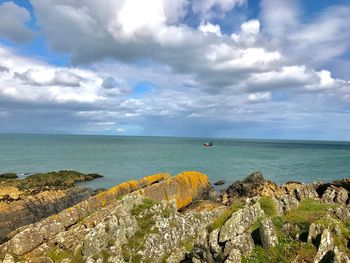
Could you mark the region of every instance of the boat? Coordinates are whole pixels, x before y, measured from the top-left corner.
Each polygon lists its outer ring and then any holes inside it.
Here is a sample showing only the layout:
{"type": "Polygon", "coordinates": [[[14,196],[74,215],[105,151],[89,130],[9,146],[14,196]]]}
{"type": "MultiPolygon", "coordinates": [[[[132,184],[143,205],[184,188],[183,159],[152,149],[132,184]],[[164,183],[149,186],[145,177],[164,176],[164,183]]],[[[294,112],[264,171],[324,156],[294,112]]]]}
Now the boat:
{"type": "Polygon", "coordinates": [[[209,143],[204,143],[203,146],[208,147],[214,146],[213,145],[213,143],[211,142],[209,143]]]}

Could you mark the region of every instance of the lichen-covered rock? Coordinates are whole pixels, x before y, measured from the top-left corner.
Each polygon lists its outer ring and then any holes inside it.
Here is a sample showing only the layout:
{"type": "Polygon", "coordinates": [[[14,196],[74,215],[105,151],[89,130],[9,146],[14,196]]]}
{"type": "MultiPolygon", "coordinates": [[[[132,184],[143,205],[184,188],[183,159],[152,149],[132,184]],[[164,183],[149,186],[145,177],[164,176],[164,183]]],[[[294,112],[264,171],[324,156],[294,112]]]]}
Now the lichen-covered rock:
{"type": "Polygon", "coordinates": [[[228,241],[236,236],[241,234],[247,231],[258,218],[264,216],[265,214],[261,208],[259,203],[246,207],[238,211],[233,213],[231,217],[227,220],[223,226],[220,231],[219,237],[219,241],[222,242],[228,241]]]}
{"type": "Polygon", "coordinates": [[[139,190],[138,192],[143,195],[147,198],[157,201],[167,200],[168,201],[172,199],[176,200],[176,204],[178,209],[186,206],[190,204],[195,200],[201,197],[206,190],[210,185],[208,178],[205,174],[194,171],[188,171],[179,174],[164,181],[160,183],[152,185],[146,188],[139,190]]]}
{"type": "Polygon", "coordinates": [[[235,248],[230,251],[229,255],[225,261],[225,263],[241,263],[241,259],[242,257],[241,253],[237,248],[236,250],[235,248]]]}
{"type": "Polygon", "coordinates": [[[271,219],[269,218],[265,218],[267,219],[262,220],[261,225],[259,230],[262,244],[262,246],[266,249],[273,247],[278,243],[278,239],[277,237],[275,228],[271,219]]]}
{"type": "Polygon", "coordinates": [[[211,250],[214,255],[215,256],[216,256],[222,253],[222,248],[218,242],[219,235],[220,229],[218,228],[216,229],[214,229],[209,235],[209,246],[211,250]]]}
{"type": "Polygon", "coordinates": [[[239,235],[238,235],[226,242],[224,252],[224,256],[226,256],[230,254],[233,248],[234,249],[238,249],[241,253],[241,254],[245,256],[249,254],[254,248],[254,243],[253,239],[251,235],[247,233],[243,233],[239,235]]]}
{"type": "Polygon", "coordinates": [[[30,227],[12,238],[9,243],[9,249],[14,255],[19,256],[23,255],[31,251],[38,246],[43,242],[43,237],[37,229],[33,228],[30,227]]]}
{"type": "Polygon", "coordinates": [[[288,237],[295,239],[299,238],[299,237],[301,230],[298,224],[291,222],[285,222],[287,223],[283,224],[282,229],[283,233],[288,237]]]}
{"type": "Polygon", "coordinates": [[[314,263],[319,263],[329,251],[333,250],[334,246],[334,242],[329,229],[327,227],[323,232],[321,236],[321,238],[320,245],[319,245],[317,253],[314,259],[314,263]]]}
{"type": "Polygon", "coordinates": [[[336,195],[336,188],[333,186],[329,186],[323,194],[321,200],[326,203],[334,203],[334,202],[336,195]]]}

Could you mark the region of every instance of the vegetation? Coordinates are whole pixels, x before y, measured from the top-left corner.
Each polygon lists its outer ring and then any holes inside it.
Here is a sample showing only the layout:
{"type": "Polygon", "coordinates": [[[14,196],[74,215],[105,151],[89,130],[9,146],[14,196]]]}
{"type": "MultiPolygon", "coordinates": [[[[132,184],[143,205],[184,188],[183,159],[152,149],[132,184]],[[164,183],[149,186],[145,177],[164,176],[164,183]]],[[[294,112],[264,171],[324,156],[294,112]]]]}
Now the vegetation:
{"type": "Polygon", "coordinates": [[[276,207],[271,197],[261,197],[259,200],[260,205],[261,207],[264,211],[267,216],[276,216],[277,212],[276,207]]]}
{"type": "Polygon", "coordinates": [[[0,179],[14,179],[18,178],[17,174],[15,173],[2,173],[4,174],[0,174],[0,179]]]}
{"type": "Polygon", "coordinates": [[[66,250],[55,248],[57,247],[52,247],[47,254],[47,256],[55,262],[60,262],[64,259],[69,259],[70,261],[70,263],[81,263],[85,262],[83,259],[81,252],[81,250],[77,251],[74,256],[71,252],[70,252],[66,250]]]}

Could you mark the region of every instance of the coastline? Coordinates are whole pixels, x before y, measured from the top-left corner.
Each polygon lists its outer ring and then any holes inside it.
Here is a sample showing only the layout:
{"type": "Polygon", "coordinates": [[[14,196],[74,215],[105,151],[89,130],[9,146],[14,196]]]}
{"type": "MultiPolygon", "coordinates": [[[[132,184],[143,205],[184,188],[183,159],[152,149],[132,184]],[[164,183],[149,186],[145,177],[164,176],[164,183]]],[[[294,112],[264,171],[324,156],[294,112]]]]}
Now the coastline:
{"type": "MultiPolygon", "coordinates": [[[[317,182],[309,184],[297,182],[290,182],[280,185],[265,179],[260,172],[252,173],[244,179],[235,182],[220,193],[216,192],[205,174],[193,171],[181,173],[175,176],[164,173],[146,177],[137,181],[132,180],[96,194],[85,195],[81,200],[76,200],[65,207],[56,202],[51,203],[50,207],[61,206],[61,211],[56,210],[40,218],[32,218],[32,222],[3,235],[3,240],[0,245],[0,260],[10,259],[29,262],[72,262],[184,262],[188,260],[195,262],[273,262],[279,258],[281,262],[306,262],[318,262],[330,258],[336,262],[345,262],[349,260],[350,220],[349,196],[350,178],[327,183],[317,182]],[[45,228],[56,233],[49,233],[45,228]]],[[[50,193],[82,188],[74,186],[74,181],[67,189],[54,189],[30,192],[39,195],[46,191],[50,193]]],[[[22,200],[8,200],[6,202],[15,203],[22,200]]]]}

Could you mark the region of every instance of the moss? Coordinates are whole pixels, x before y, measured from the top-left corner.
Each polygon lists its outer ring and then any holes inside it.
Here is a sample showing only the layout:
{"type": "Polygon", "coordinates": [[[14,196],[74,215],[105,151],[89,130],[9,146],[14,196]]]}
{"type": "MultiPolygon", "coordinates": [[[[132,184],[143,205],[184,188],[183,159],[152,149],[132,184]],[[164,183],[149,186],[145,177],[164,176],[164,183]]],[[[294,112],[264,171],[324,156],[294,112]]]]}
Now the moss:
{"type": "Polygon", "coordinates": [[[275,205],[271,197],[261,197],[259,200],[260,205],[261,207],[264,211],[267,216],[276,216],[277,214],[277,210],[275,205]]]}
{"type": "Polygon", "coordinates": [[[55,262],[60,262],[64,259],[70,259],[70,262],[73,263],[81,263],[85,262],[83,259],[81,252],[81,250],[80,250],[74,255],[70,252],[66,250],[58,249],[55,247],[53,247],[48,251],[47,256],[55,262]]]}
{"type": "Polygon", "coordinates": [[[242,208],[243,208],[243,204],[242,202],[238,200],[237,202],[232,205],[229,209],[220,214],[220,216],[212,223],[207,227],[208,231],[211,232],[219,227],[220,229],[231,216],[232,214],[242,208]]]}
{"type": "Polygon", "coordinates": [[[322,218],[326,213],[328,208],[329,208],[335,205],[331,205],[323,203],[322,203],[318,200],[312,199],[303,199],[300,203],[298,207],[299,208],[291,209],[286,215],[287,220],[296,223],[300,226],[302,230],[308,230],[309,227],[311,223],[316,221],[322,218]]]}
{"type": "Polygon", "coordinates": [[[181,243],[181,247],[182,246],[187,250],[185,251],[191,252],[193,250],[194,240],[192,239],[185,239],[187,240],[183,240],[181,243]]]}
{"type": "Polygon", "coordinates": [[[150,208],[154,205],[156,204],[156,202],[152,200],[148,199],[144,199],[142,204],[139,205],[132,208],[131,213],[132,215],[136,216],[140,215],[140,213],[150,208]]]}

